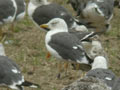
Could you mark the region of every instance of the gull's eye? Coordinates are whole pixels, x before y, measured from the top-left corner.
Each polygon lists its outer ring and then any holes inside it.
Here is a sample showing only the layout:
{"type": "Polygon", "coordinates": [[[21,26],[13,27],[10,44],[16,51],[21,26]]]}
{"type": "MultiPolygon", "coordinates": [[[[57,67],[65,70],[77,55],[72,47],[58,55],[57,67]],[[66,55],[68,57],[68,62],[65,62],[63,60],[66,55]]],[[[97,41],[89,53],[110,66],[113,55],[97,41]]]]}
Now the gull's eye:
{"type": "Polygon", "coordinates": [[[51,23],[53,25],[55,25],[59,22],[56,21],[51,23]]]}

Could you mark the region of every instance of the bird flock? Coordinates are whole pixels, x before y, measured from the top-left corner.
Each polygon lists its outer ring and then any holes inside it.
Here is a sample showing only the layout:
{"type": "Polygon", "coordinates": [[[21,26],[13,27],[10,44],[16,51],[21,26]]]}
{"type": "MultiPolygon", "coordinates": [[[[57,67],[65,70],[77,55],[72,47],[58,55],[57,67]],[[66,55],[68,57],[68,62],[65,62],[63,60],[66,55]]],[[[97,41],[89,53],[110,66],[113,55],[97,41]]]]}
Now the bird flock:
{"type": "MultiPolygon", "coordinates": [[[[46,33],[44,43],[45,41],[45,46],[48,52],[47,55],[51,56],[51,55],[55,57],[56,59],[60,61],[58,65],[58,73],[57,77],[58,79],[62,77],[61,72],[62,74],[62,62],[64,62],[64,69],[66,69],[66,74],[67,72],[68,65],[73,65],[71,66],[75,69],[79,69],[82,64],[91,66],[90,67],[90,68],[85,75],[81,76],[82,79],[85,76],[92,76],[103,80],[107,85],[111,87],[111,90],[119,90],[119,79],[117,76],[114,81],[113,81],[113,77],[115,77],[114,73],[110,70],[108,69],[109,65],[109,59],[102,45],[100,37],[109,31],[110,33],[111,26],[110,22],[111,20],[114,16],[114,9],[115,7],[120,8],[120,1],[116,0],[68,0],[66,1],[66,5],[70,4],[75,12],[76,12],[76,16],[73,16],[72,12],[71,12],[62,6],[54,2],[50,2],[46,0],[30,0],[27,6],[24,0],[0,0],[0,39],[2,42],[2,40],[4,36],[2,30],[3,32],[3,27],[7,24],[12,24],[10,30],[14,31],[14,24],[23,19],[27,12],[28,15],[30,20],[38,27],[38,30],[41,30],[46,33]],[[115,85],[111,84],[111,81],[115,83],[115,85]]],[[[0,86],[4,86],[12,89],[23,90],[24,90],[24,86],[28,86],[34,88],[40,88],[39,84],[36,84],[25,80],[17,64],[12,60],[8,57],[6,55],[1,41],[0,48],[0,86]]]]}

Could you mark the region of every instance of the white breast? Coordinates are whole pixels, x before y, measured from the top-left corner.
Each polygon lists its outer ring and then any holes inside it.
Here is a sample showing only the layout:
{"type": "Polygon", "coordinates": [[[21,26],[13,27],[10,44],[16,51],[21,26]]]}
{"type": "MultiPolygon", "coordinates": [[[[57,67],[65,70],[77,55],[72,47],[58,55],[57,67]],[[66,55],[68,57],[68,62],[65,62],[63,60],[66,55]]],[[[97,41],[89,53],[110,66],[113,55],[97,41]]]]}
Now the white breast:
{"type": "Polygon", "coordinates": [[[30,2],[29,1],[28,8],[28,14],[31,18],[32,16],[32,15],[37,7],[38,6],[36,6],[30,2]]]}
{"type": "Polygon", "coordinates": [[[46,35],[45,40],[45,44],[48,51],[55,57],[61,60],[63,58],[55,51],[57,50],[55,50],[51,47],[50,46],[48,43],[51,41],[51,36],[56,33],[58,32],[53,31],[49,31],[46,35]]]}

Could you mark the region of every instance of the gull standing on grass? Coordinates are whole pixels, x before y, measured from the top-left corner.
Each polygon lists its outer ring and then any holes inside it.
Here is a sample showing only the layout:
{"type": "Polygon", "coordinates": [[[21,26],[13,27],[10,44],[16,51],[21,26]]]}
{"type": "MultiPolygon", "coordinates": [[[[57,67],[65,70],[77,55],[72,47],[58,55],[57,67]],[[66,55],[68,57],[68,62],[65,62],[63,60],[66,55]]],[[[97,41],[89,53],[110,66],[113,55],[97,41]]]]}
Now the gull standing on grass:
{"type": "MultiPolygon", "coordinates": [[[[48,31],[45,37],[45,44],[47,49],[50,53],[52,55],[58,59],[63,60],[67,62],[69,61],[77,63],[90,64],[93,62],[86,53],[79,39],[80,38],[77,38],[74,34],[70,34],[68,31],[68,29],[67,25],[64,20],[59,18],[56,18],[51,20],[46,24],[39,25],[41,26],[39,27],[46,29],[48,31]]],[[[60,70],[59,72],[61,72],[60,70]]]]}
{"type": "Polygon", "coordinates": [[[86,76],[89,77],[94,77],[100,79],[102,79],[108,86],[112,88],[114,84],[116,81],[117,77],[112,71],[108,69],[108,63],[106,59],[104,58],[106,57],[101,56],[97,56],[94,61],[92,65],[92,69],[91,70],[87,72],[86,76]]]}
{"type": "MultiPolygon", "coordinates": [[[[92,64],[92,70],[89,71],[85,77],[79,79],[72,83],[73,84],[68,85],[62,89],[60,90],[120,90],[118,89],[119,87],[119,83],[115,83],[117,84],[115,86],[114,84],[116,80],[116,77],[114,73],[110,70],[108,68],[107,63],[108,63],[104,57],[102,56],[97,56],[92,64]],[[114,85],[114,89],[112,88],[114,85]]],[[[120,80],[119,78],[118,82],[120,80]]]]}
{"type": "Polygon", "coordinates": [[[29,4],[28,5],[28,14],[33,22],[34,22],[36,26],[40,28],[39,25],[49,22],[50,20],[56,18],[60,18],[64,19],[68,26],[68,28],[76,28],[78,31],[80,27],[84,28],[86,30],[85,26],[81,25],[83,26],[80,26],[78,25],[76,20],[74,19],[72,15],[67,9],[60,5],[56,3],[50,2],[49,2],[46,0],[30,0],[29,4]]]}
{"type": "Polygon", "coordinates": [[[9,58],[5,55],[4,47],[1,43],[0,46],[0,86],[3,87],[1,86],[6,87],[11,88],[11,89],[24,90],[24,86],[28,87],[37,88],[39,87],[39,85],[28,81],[24,80],[24,77],[21,72],[18,66],[13,60],[9,58]]]}

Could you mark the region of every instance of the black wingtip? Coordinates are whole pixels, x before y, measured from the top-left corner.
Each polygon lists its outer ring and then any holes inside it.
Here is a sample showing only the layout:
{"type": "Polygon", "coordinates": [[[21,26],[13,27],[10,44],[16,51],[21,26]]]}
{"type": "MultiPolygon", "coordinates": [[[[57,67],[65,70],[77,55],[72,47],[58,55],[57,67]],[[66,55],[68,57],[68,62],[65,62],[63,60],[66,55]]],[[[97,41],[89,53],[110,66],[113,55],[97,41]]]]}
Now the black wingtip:
{"type": "Polygon", "coordinates": [[[35,88],[40,88],[40,86],[41,85],[37,84],[27,81],[26,81],[22,83],[22,86],[30,87],[35,88]]]}
{"type": "Polygon", "coordinates": [[[92,32],[90,33],[81,39],[81,41],[89,41],[90,38],[95,36],[96,35],[98,34],[96,32],[92,32]]]}

